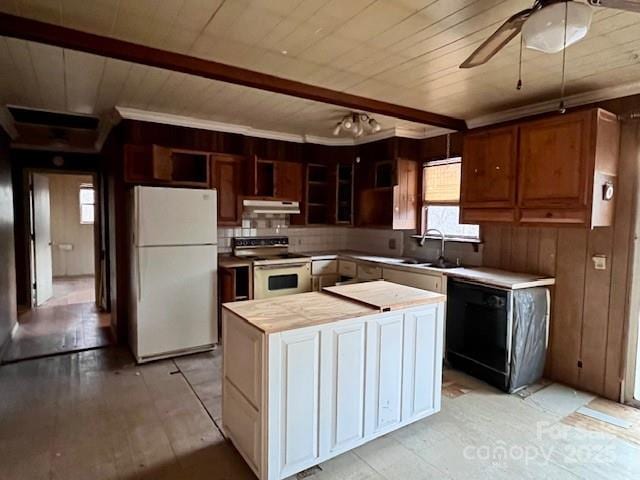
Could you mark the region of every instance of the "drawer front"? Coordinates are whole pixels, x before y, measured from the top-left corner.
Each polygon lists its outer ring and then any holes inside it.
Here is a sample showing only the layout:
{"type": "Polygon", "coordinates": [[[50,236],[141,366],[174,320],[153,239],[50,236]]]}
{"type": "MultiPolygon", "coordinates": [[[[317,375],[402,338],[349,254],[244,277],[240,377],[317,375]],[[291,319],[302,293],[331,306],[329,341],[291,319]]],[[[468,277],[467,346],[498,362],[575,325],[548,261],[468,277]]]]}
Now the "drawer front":
{"type": "Polygon", "coordinates": [[[317,260],[312,262],[312,275],[333,274],[338,272],[338,260],[317,260]]]}
{"type": "Polygon", "coordinates": [[[520,221],[522,223],[535,223],[560,224],[581,225],[587,223],[587,212],[583,209],[522,209],[520,221]]]}
{"type": "Polygon", "coordinates": [[[352,261],[339,260],[339,273],[341,276],[352,277],[356,278],[356,263],[352,261]]]}
{"type": "Polygon", "coordinates": [[[363,280],[377,280],[382,278],[382,268],[380,267],[368,265],[358,264],[357,269],[357,278],[363,280]]]}
{"type": "Polygon", "coordinates": [[[443,284],[445,283],[442,275],[434,275],[403,271],[385,268],[383,274],[384,280],[404,285],[440,293],[444,292],[443,284]]]}
{"type": "Polygon", "coordinates": [[[513,223],[516,219],[516,213],[515,209],[485,208],[470,208],[463,206],[461,209],[460,219],[461,223],[483,223],[485,222],[489,223],[493,222],[504,223],[513,223]]]}

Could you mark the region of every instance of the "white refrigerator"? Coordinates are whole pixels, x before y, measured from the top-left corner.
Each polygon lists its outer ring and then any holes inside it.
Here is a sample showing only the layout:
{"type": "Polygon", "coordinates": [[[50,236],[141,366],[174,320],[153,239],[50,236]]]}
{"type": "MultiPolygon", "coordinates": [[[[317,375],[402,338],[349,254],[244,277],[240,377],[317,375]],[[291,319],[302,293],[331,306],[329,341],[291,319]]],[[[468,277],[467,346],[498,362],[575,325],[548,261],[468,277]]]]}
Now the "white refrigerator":
{"type": "Polygon", "coordinates": [[[132,283],[132,298],[130,316],[130,336],[131,346],[138,362],[142,362],[211,349],[218,340],[217,317],[217,239],[216,190],[149,187],[138,186],[133,190],[134,222],[133,228],[132,283]]]}

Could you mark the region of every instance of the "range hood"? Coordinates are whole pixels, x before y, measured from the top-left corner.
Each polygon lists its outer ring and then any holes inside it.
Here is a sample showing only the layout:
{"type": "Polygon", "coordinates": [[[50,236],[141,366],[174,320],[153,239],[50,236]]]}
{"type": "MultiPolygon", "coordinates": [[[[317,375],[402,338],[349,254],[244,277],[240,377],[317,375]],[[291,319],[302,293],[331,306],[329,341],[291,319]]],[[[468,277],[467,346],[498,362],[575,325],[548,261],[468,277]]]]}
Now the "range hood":
{"type": "Polygon", "coordinates": [[[243,208],[245,212],[264,214],[299,214],[300,212],[299,202],[295,201],[275,200],[249,199],[243,199],[243,208]]]}

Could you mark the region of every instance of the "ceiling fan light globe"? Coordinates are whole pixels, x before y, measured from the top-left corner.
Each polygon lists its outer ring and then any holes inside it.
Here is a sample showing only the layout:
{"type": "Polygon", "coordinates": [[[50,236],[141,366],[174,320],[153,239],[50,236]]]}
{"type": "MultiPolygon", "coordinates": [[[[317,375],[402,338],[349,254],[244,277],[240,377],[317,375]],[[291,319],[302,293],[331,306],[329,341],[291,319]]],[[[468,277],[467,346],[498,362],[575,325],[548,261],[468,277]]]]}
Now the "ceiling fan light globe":
{"type": "Polygon", "coordinates": [[[534,12],[525,22],[522,28],[524,44],[527,48],[547,53],[556,53],[577,42],[586,36],[591,23],[593,9],[589,5],[572,1],[568,1],[565,8],[565,2],[554,3],[534,12]],[[565,46],[565,12],[567,17],[566,40],[565,46]]]}

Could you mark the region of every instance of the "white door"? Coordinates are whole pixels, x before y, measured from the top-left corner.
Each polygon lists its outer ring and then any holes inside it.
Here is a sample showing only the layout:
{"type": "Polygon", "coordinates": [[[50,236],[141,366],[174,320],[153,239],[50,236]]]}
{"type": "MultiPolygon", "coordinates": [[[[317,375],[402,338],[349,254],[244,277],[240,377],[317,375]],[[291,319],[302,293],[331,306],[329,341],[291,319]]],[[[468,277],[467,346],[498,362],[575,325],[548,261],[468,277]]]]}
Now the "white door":
{"type": "Polygon", "coordinates": [[[317,464],[320,453],[318,440],[320,381],[320,330],[313,328],[285,332],[281,334],[272,335],[270,339],[270,369],[269,373],[270,395],[269,402],[278,406],[272,410],[276,415],[269,418],[269,423],[276,423],[281,426],[272,430],[269,437],[270,462],[277,472],[269,471],[269,478],[284,478],[317,464]]]}
{"type": "Polygon", "coordinates": [[[147,187],[135,187],[135,212],[136,220],[135,245],[144,246],[200,245],[217,243],[216,190],[210,190],[175,188],[147,187]]]}
{"type": "Polygon", "coordinates": [[[442,371],[442,332],[443,323],[441,318],[443,306],[433,305],[405,314],[405,342],[403,382],[403,422],[425,416],[440,409],[440,391],[442,371]]]}
{"type": "Polygon", "coordinates": [[[365,419],[367,423],[366,428],[366,434],[371,435],[393,429],[394,425],[401,422],[402,375],[403,351],[403,314],[393,313],[376,317],[368,321],[367,362],[367,399],[365,419]]]}
{"type": "Polygon", "coordinates": [[[351,321],[347,324],[328,325],[322,329],[321,410],[321,452],[323,456],[328,453],[337,454],[352,448],[364,439],[365,374],[366,370],[366,321],[351,321]]]}
{"type": "Polygon", "coordinates": [[[36,292],[36,304],[41,305],[53,296],[52,280],[52,250],[50,220],[50,205],[49,180],[46,175],[32,173],[33,197],[33,213],[34,254],[35,272],[35,277],[34,281],[36,292]]]}
{"type": "Polygon", "coordinates": [[[137,299],[137,357],[141,358],[211,345],[217,342],[217,248],[213,246],[181,246],[179,247],[146,247],[136,249],[137,299]]]}

